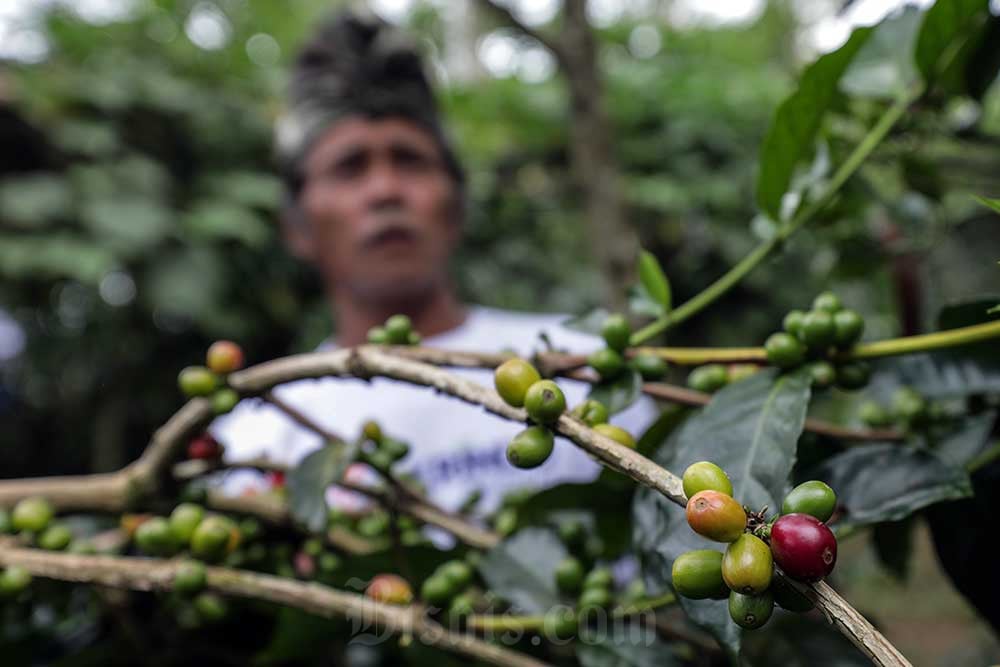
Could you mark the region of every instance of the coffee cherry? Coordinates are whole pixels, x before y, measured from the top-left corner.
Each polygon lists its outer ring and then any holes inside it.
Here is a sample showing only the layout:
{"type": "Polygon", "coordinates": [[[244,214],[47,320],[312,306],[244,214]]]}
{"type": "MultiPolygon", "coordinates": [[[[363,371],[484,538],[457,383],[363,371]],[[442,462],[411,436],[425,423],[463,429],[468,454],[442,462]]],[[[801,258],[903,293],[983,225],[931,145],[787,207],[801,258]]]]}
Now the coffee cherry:
{"type": "Polygon", "coordinates": [[[883,427],[892,423],[892,417],[881,405],[873,401],[865,401],[859,408],[858,415],[861,421],[867,425],[873,427],[883,427]]]}
{"type": "Polygon", "coordinates": [[[801,330],[803,319],[805,316],[805,312],[798,310],[792,310],[787,313],[783,320],[783,330],[797,339],[801,337],[801,330]]]}
{"type": "Polygon", "coordinates": [[[406,344],[410,346],[416,346],[420,344],[422,340],[422,338],[418,332],[411,330],[408,334],[406,344]]]}
{"type": "Polygon", "coordinates": [[[826,521],[833,515],[837,501],[836,495],[832,488],[820,480],[811,480],[794,487],[784,499],[781,510],[782,514],[802,513],[812,516],[822,522],[826,521]]]}
{"type": "Polygon", "coordinates": [[[407,605],[413,600],[413,592],[409,583],[401,577],[393,574],[382,573],[374,576],[365,591],[365,595],[369,598],[378,602],[396,605],[407,605]]]}
{"type": "Polygon", "coordinates": [[[773,572],[773,558],[769,547],[764,541],[750,533],[743,533],[738,539],[729,545],[723,558],[721,567],[723,579],[731,590],[750,595],[760,594],[767,589],[770,584],[773,572]]]}
{"type": "Polygon", "coordinates": [[[402,345],[407,344],[410,331],[412,330],[412,323],[409,317],[405,315],[398,314],[390,317],[385,322],[384,327],[389,340],[393,344],[402,345]]]}
{"type": "Polygon", "coordinates": [[[660,357],[649,353],[639,353],[633,360],[633,365],[645,381],[655,381],[663,378],[666,374],[668,370],[668,365],[666,361],[660,357]]]}
{"type": "Polygon", "coordinates": [[[32,577],[28,570],[21,566],[11,565],[4,569],[0,569],[0,600],[7,600],[14,599],[26,590],[31,583],[32,577]]]}
{"type": "Polygon", "coordinates": [[[927,416],[927,404],[924,397],[910,387],[902,387],[895,392],[892,398],[892,411],[896,418],[904,422],[909,423],[920,422],[927,416]]]}
{"type": "Polygon", "coordinates": [[[572,410],[571,415],[582,421],[589,426],[593,427],[599,424],[606,423],[609,416],[607,408],[601,402],[591,399],[587,399],[572,410]]]}
{"type": "Polygon", "coordinates": [[[861,337],[863,333],[865,324],[863,318],[856,311],[848,309],[842,309],[833,314],[835,333],[835,341],[836,345],[843,348],[847,348],[853,346],[861,337]]]}
{"type": "Polygon", "coordinates": [[[38,546],[44,550],[60,551],[66,548],[71,542],[73,538],[72,532],[64,525],[59,523],[53,523],[41,533],[38,539],[38,546]]]}
{"type": "Polygon", "coordinates": [[[812,610],[814,606],[813,602],[804,595],[796,590],[782,577],[773,577],[769,591],[772,593],[775,603],[786,610],[798,613],[805,613],[812,610]]]}
{"type": "Polygon", "coordinates": [[[822,310],[814,310],[807,313],[803,318],[799,336],[800,340],[813,349],[823,349],[830,345],[834,342],[835,331],[832,313],[822,310]]]}
{"type": "Polygon", "coordinates": [[[178,384],[181,391],[188,398],[208,396],[218,387],[218,378],[212,371],[205,367],[201,366],[190,366],[181,370],[178,376],[178,384]]]}
{"type": "Polygon", "coordinates": [[[211,562],[219,561],[228,553],[235,549],[239,542],[239,536],[238,529],[230,519],[220,516],[210,516],[203,519],[192,534],[190,545],[192,554],[197,558],[211,562]]]}
{"type": "Polygon", "coordinates": [[[813,310],[825,311],[832,314],[842,309],[842,304],[840,298],[835,294],[829,291],[826,291],[816,296],[812,305],[813,310]]]}
{"type": "Polygon", "coordinates": [[[367,439],[377,444],[381,442],[383,435],[380,425],[375,420],[367,420],[362,427],[363,436],[367,439]]]}
{"type": "Polygon", "coordinates": [[[865,361],[856,361],[842,364],[837,367],[837,386],[845,390],[854,390],[862,388],[867,385],[871,374],[870,366],[865,361]]]}
{"type": "Polygon", "coordinates": [[[569,607],[557,607],[547,611],[543,618],[543,633],[545,637],[551,640],[565,640],[571,638],[577,633],[578,623],[577,615],[569,607]]]}
{"type": "Polygon", "coordinates": [[[375,538],[387,533],[390,527],[390,519],[388,515],[381,511],[375,511],[359,519],[357,526],[357,531],[361,536],[369,538],[375,538]]]}
{"type": "Polygon", "coordinates": [[[471,583],[473,576],[473,572],[470,566],[466,562],[459,560],[452,560],[443,564],[437,568],[437,572],[442,576],[449,580],[457,590],[461,590],[467,587],[471,583]]]}
{"type": "Polygon", "coordinates": [[[674,590],[677,594],[690,599],[725,599],[729,595],[729,590],[722,576],[722,566],[723,554],[717,551],[707,549],[690,551],[682,554],[674,561],[672,568],[672,581],[674,590]]]}
{"type": "Polygon", "coordinates": [[[805,347],[789,333],[778,332],[769,336],[765,343],[767,358],[769,363],[780,368],[790,368],[800,365],[805,357],[805,347]]]}
{"type": "Polygon", "coordinates": [[[227,387],[219,389],[212,394],[211,399],[211,406],[214,415],[222,415],[232,411],[240,401],[240,396],[236,391],[227,387]]]}
{"type": "Polygon", "coordinates": [[[634,438],[629,432],[622,428],[612,424],[604,423],[593,427],[594,431],[619,443],[631,449],[635,449],[637,444],[634,438]]]}
{"type": "Polygon", "coordinates": [[[797,580],[814,581],[826,576],[832,571],[836,562],[837,544],[835,537],[828,527],[813,516],[796,513],[781,516],[771,528],[771,549],[775,561],[787,575],[797,580]]]}
{"type": "Polygon", "coordinates": [[[286,475],[284,471],[278,470],[272,470],[265,473],[265,478],[269,487],[274,490],[280,490],[284,489],[286,482],[286,475]]]}
{"type": "Polygon", "coordinates": [[[379,451],[383,452],[394,462],[406,457],[410,451],[410,446],[406,443],[392,438],[384,437],[379,445],[379,451]]]}
{"type": "Polygon", "coordinates": [[[773,611],[774,603],[773,597],[769,590],[757,595],[745,595],[733,590],[730,594],[728,606],[731,618],[740,626],[745,629],[756,629],[762,627],[769,619],[773,611]]]}
{"type": "Polygon", "coordinates": [[[527,469],[537,467],[546,461],[554,449],[554,438],[552,432],[544,426],[531,426],[518,433],[507,446],[506,455],[508,461],[516,467],[527,469]]]}
{"type": "Polygon", "coordinates": [[[10,533],[14,530],[10,514],[7,510],[0,508],[0,535],[10,533]]]}
{"type": "Polygon", "coordinates": [[[586,537],[583,549],[584,556],[591,562],[601,559],[606,555],[606,546],[602,538],[597,534],[592,534],[586,537]]]}
{"type": "Polygon", "coordinates": [[[329,552],[323,552],[318,556],[317,563],[319,571],[324,574],[331,574],[337,571],[341,565],[341,559],[337,554],[329,552]]]}
{"type": "Polygon", "coordinates": [[[587,362],[598,374],[602,381],[606,381],[611,380],[619,376],[625,367],[625,361],[620,353],[610,348],[603,348],[594,352],[588,356],[587,362]]]}
{"type": "Polygon", "coordinates": [[[682,478],[683,488],[686,496],[691,497],[704,490],[713,490],[731,496],[733,492],[732,483],[722,468],[715,464],[707,461],[701,461],[692,464],[685,469],[682,478]]]}
{"type": "Polygon", "coordinates": [[[829,361],[821,360],[809,363],[809,369],[813,387],[818,388],[826,388],[832,386],[836,379],[836,371],[833,365],[829,361]]]}
{"type": "Polygon", "coordinates": [[[421,587],[421,599],[426,603],[432,606],[443,607],[459,592],[452,582],[448,578],[436,573],[424,581],[421,587]]]}
{"type": "Polygon", "coordinates": [[[729,377],[726,367],[720,364],[708,364],[696,368],[690,373],[687,379],[687,383],[690,388],[707,393],[713,393],[727,384],[729,377]]]}
{"type": "Polygon", "coordinates": [[[175,540],[180,544],[188,544],[191,540],[192,536],[204,517],[205,513],[204,509],[199,505],[192,503],[181,503],[172,511],[168,520],[171,532],[175,540]]]}
{"type": "Polygon", "coordinates": [[[558,529],[558,533],[561,541],[568,547],[572,549],[581,545],[586,537],[586,532],[583,523],[577,520],[568,520],[559,524],[558,529]]]}
{"type": "Polygon", "coordinates": [[[518,523],[518,515],[516,509],[508,507],[500,510],[496,515],[494,519],[494,530],[503,537],[510,535],[517,529],[518,523]]]}
{"type": "Polygon", "coordinates": [[[686,506],[686,515],[689,524],[694,531],[711,540],[721,542],[733,542],[743,534],[747,520],[745,511],[731,496],[714,490],[705,490],[696,494],[689,499],[686,506]]]}
{"type": "Polygon", "coordinates": [[[607,317],[602,326],[601,334],[610,349],[620,352],[624,351],[628,345],[631,334],[631,328],[626,318],[620,314],[612,314],[607,317]]]}
{"type": "Polygon", "coordinates": [[[555,578],[558,589],[565,593],[574,593],[580,591],[584,577],[584,569],[582,564],[577,558],[571,557],[567,557],[558,564],[555,571],[555,578]]]}
{"type": "Polygon", "coordinates": [[[381,345],[389,344],[390,342],[389,336],[384,327],[376,326],[369,329],[367,333],[367,340],[370,344],[381,345]]]}
{"type": "Polygon", "coordinates": [[[193,438],[189,443],[187,449],[187,455],[189,459],[214,460],[221,458],[223,451],[222,447],[209,433],[205,432],[193,438]]]}
{"type": "Polygon", "coordinates": [[[475,600],[471,595],[464,593],[458,595],[452,599],[448,609],[448,614],[449,618],[457,620],[463,619],[475,613],[475,600]]]}
{"type": "Polygon", "coordinates": [[[578,600],[578,606],[581,611],[594,608],[606,608],[610,606],[613,600],[612,592],[607,588],[597,587],[585,587],[578,600]]]}
{"type": "Polygon", "coordinates": [[[204,621],[210,623],[220,622],[226,618],[229,612],[229,605],[223,598],[215,594],[206,592],[202,592],[196,596],[193,602],[193,606],[200,618],[204,621]]]}
{"type": "Polygon", "coordinates": [[[54,514],[54,510],[51,504],[45,499],[41,497],[30,497],[21,500],[15,505],[11,514],[11,522],[15,531],[39,533],[47,527],[54,514]]]}
{"type": "Polygon", "coordinates": [[[205,588],[207,581],[207,571],[205,565],[199,561],[187,560],[180,564],[175,572],[173,582],[173,590],[183,596],[190,597],[199,593],[205,588]]]}
{"type": "Polygon", "coordinates": [[[244,366],[245,360],[242,348],[234,342],[226,340],[221,340],[213,343],[209,348],[206,355],[206,365],[213,372],[220,375],[224,375],[240,369],[244,366]]]}
{"type": "Polygon", "coordinates": [[[755,364],[731,364],[727,367],[728,381],[729,384],[735,383],[747,378],[759,372],[760,367],[755,364]]]}
{"type": "Polygon", "coordinates": [[[592,570],[586,575],[583,581],[583,589],[597,588],[602,589],[610,589],[614,581],[612,573],[608,568],[600,567],[592,570]]]}
{"type": "Polygon", "coordinates": [[[141,551],[151,556],[171,556],[178,547],[169,523],[164,517],[153,517],[141,524],[136,530],[134,537],[136,544],[141,551]]]}
{"type": "Polygon", "coordinates": [[[495,388],[500,396],[510,405],[516,407],[523,407],[528,389],[542,378],[533,365],[523,359],[515,358],[506,361],[495,370],[494,377],[495,388]]]}
{"type": "Polygon", "coordinates": [[[557,421],[566,408],[566,401],[563,392],[555,382],[550,380],[541,380],[532,384],[525,395],[524,406],[530,418],[541,424],[548,424],[557,421]]]}

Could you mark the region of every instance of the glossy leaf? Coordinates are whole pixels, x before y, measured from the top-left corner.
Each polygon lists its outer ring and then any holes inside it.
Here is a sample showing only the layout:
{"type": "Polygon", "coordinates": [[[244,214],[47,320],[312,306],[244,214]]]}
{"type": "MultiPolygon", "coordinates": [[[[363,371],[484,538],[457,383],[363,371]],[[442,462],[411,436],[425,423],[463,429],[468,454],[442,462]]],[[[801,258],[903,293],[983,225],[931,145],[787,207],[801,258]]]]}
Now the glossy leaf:
{"type": "Polygon", "coordinates": [[[638,264],[638,275],[641,283],[649,297],[663,308],[665,312],[669,312],[671,305],[671,290],[669,281],[656,257],[652,253],[641,249],[638,264]]]}
{"type": "Polygon", "coordinates": [[[940,68],[948,65],[950,59],[954,57],[956,48],[968,37],[968,31],[977,22],[989,16],[989,0],[939,0],[926,12],[917,40],[914,56],[917,67],[925,79],[932,79],[939,73],[940,68]]]}
{"type": "Polygon", "coordinates": [[[883,21],[876,27],[873,34],[856,55],[841,82],[842,89],[852,95],[878,98],[895,97],[906,90],[920,78],[913,60],[913,52],[921,25],[922,13],[917,7],[907,6],[902,11],[883,21]]]}
{"type": "Polygon", "coordinates": [[[995,212],[1000,214],[1000,198],[990,198],[978,196],[973,196],[978,202],[991,209],[995,212]]]}
{"type": "Polygon", "coordinates": [[[555,584],[554,574],[556,566],[567,554],[565,547],[554,533],[546,529],[529,527],[518,531],[485,554],[477,568],[491,589],[501,592],[522,614],[541,614],[561,603],[555,584]]]}
{"type": "Polygon", "coordinates": [[[356,444],[325,445],[302,459],[288,474],[287,485],[289,496],[289,507],[292,517],[313,532],[320,532],[326,525],[328,510],[325,498],[327,489],[333,484],[341,479],[346,468],[357,456],[358,448],[356,444]]]}

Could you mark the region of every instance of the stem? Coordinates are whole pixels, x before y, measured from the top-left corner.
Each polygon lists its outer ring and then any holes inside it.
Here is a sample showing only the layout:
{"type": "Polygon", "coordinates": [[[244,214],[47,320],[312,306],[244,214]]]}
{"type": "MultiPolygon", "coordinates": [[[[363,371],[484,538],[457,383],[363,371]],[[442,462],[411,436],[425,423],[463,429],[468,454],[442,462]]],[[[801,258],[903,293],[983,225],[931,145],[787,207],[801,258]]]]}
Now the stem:
{"type": "Polygon", "coordinates": [[[924,84],[920,83],[898,99],[888,108],[829,180],[818,197],[798,210],[794,217],[771,238],[764,241],[725,274],[687,302],[633,334],[629,341],[632,346],[639,345],[684,321],[702,310],[731,289],[759,265],[767,256],[824,207],[861,165],[884,138],[907,109],[924,92],[924,84]]]}
{"type": "Polygon", "coordinates": [[[662,607],[674,604],[677,601],[676,594],[668,592],[655,597],[640,600],[630,605],[616,608],[613,612],[613,616],[618,617],[629,616],[655,610],[662,607]]]}

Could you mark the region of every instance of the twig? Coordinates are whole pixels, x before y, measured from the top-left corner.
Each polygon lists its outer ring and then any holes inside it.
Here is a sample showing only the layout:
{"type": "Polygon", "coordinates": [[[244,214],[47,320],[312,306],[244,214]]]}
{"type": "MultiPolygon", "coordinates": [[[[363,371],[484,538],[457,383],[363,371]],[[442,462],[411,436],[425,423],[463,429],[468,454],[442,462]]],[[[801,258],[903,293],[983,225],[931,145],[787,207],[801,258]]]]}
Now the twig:
{"type": "Polygon", "coordinates": [[[321,436],[328,443],[344,444],[345,440],[340,436],[322,426],[302,412],[276,396],[273,391],[268,391],[260,398],[277,408],[299,424],[321,436]]]}
{"type": "MultiPolygon", "coordinates": [[[[421,608],[412,606],[394,606],[376,602],[362,595],[340,591],[319,584],[299,582],[285,578],[220,567],[208,567],[207,572],[207,588],[224,594],[252,600],[266,601],[297,608],[324,617],[343,616],[360,622],[363,630],[410,634],[423,643],[502,667],[545,667],[545,663],[525,655],[482,641],[471,636],[453,633],[427,617],[421,608]]],[[[103,556],[84,556],[17,548],[0,548],[0,566],[18,565],[25,568],[34,576],[64,581],[94,583],[117,588],[145,591],[169,590],[180,562],[156,559],[103,556]]]]}
{"type": "Polygon", "coordinates": [[[561,64],[565,64],[567,58],[562,44],[553,38],[547,36],[524,23],[507,7],[498,4],[492,0],[479,0],[479,5],[493,14],[501,21],[517,29],[537,41],[550,51],[561,64]]]}

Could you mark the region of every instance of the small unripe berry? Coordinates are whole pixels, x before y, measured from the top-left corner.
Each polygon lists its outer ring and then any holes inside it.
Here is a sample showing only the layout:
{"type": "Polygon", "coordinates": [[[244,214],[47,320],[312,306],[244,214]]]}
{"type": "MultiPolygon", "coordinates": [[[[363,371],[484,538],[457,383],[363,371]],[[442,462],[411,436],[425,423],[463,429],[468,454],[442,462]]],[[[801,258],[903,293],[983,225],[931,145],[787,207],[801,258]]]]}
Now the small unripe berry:
{"type": "Polygon", "coordinates": [[[799,338],[809,347],[813,349],[822,349],[834,343],[835,333],[833,317],[831,313],[823,310],[812,310],[803,317],[799,338]]]}
{"type": "Polygon", "coordinates": [[[11,520],[14,530],[21,532],[26,531],[36,533],[43,531],[48,525],[54,514],[53,506],[43,497],[29,497],[21,500],[15,505],[11,515],[11,520]]]}
{"type": "Polygon", "coordinates": [[[142,552],[149,555],[158,556],[170,556],[175,552],[178,546],[168,521],[162,517],[153,517],[142,523],[136,530],[134,537],[136,544],[142,552]]]}
{"type": "Polygon", "coordinates": [[[555,572],[556,583],[559,590],[565,593],[573,593],[578,592],[581,588],[584,576],[584,569],[582,564],[577,558],[569,557],[561,561],[557,566],[555,572]]]}
{"type": "Polygon", "coordinates": [[[590,571],[585,577],[583,581],[583,589],[595,588],[610,589],[614,582],[612,572],[607,568],[601,566],[590,571]]]}
{"type": "Polygon", "coordinates": [[[832,292],[826,291],[816,296],[812,305],[813,310],[820,310],[828,312],[832,314],[842,309],[842,304],[840,298],[832,292]]]}
{"type": "Polygon", "coordinates": [[[765,591],[770,584],[773,572],[773,558],[769,547],[763,540],[749,533],[742,533],[734,542],[730,543],[723,558],[722,565],[723,578],[730,589],[745,594],[757,595],[765,591]]]}
{"type": "Polygon", "coordinates": [[[686,496],[691,497],[704,490],[713,490],[731,496],[733,492],[732,483],[722,468],[710,461],[701,461],[692,464],[685,469],[682,478],[683,488],[686,496]]]}
{"type": "Polygon", "coordinates": [[[43,549],[47,550],[58,551],[64,550],[71,542],[73,538],[72,532],[65,525],[58,523],[52,523],[38,538],[38,546],[43,549]]]}
{"type": "Polygon", "coordinates": [[[182,393],[188,398],[208,396],[212,394],[218,386],[218,378],[215,373],[203,366],[190,366],[181,370],[178,376],[178,385],[182,393]]]}
{"type": "Polygon", "coordinates": [[[544,426],[531,426],[518,433],[510,442],[506,451],[506,457],[511,464],[520,468],[534,468],[544,463],[552,453],[554,446],[554,438],[552,432],[544,426]]]}
{"type": "Polygon", "coordinates": [[[0,600],[15,598],[26,590],[30,584],[32,579],[31,574],[23,566],[11,565],[4,569],[0,570],[0,600]]]}
{"type": "Polygon", "coordinates": [[[823,482],[818,480],[812,480],[800,484],[790,491],[783,501],[781,510],[782,514],[789,514],[798,513],[811,515],[823,523],[833,515],[837,502],[837,498],[833,489],[823,482]]]}
{"type": "Polygon", "coordinates": [[[578,600],[578,607],[583,611],[594,608],[606,608],[610,606],[613,600],[612,592],[607,588],[599,587],[585,587],[578,600]]]}
{"type": "Polygon", "coordinates": [[[170,528],[175,540],[180,544],[187,545],[190,541],[196,529],[204,518],[205,512],[201,506],[193,503],[181,503],[172,511],[168,520],[170,528]]]}
{"type": "Polygon", "coordinates": [[[635,449],[637,444],[633,436],[626,430],[618,426],[607,423],[595,425],[593,430],[631,449],[635,449]]]}
{"type": "Polygon", "coordinates": [[[218,415],[226,414],[236,407],[240,400],[239,394],[231,388],[225,387],[214,392],[211,397],[211,405],[213,414],[218,415]]]}
{"type": "Polygon", "coordinates": [[[870,377],[871,371],[870,367],[865,361],[856,361],[842,364],[836,368],[837,374],[836,382],[838,387],[845,390],[853,390],[860,389],[867,385],[870,377]]]}
{"type": "Polygon", "coordinates": [[[826,388],[832,386],[836,379],[836,370],[830,362],[823,360],[812,362],[809,366],[809,370],[813,387],[818,388],[826,388]]]}
{"type": "Polygon", "coordinates": [[[713,393],[726,385],[729,379],[727,368],[720,364],[708,364],[695,368],[689,375],[687,381],[689,387],[698,391],[709,393],[713,393]]]}
{"type": "Polygon", "coordinates": [[[805,347],[789,333],[779,332],[769,336],[765,343],[765,349],[769,363],[780,368],[790,368],[800,365],[805,358],[805,347]]]}
{"type": "Polygon", "coordinates": [[[848,309],[838,310],[834,315],[835,339],[836,344],[840,347],[846,348],[855,344],[862,336],[864,329],[864,320],[856,311],[848,309]]]}
{"type": "Polygon", "coordinates": [[[611,380],[619,376],[625,368],[625,361],[620,353],[610,348],[601,348],[588,356],[587,363],[599,374],[601,381],[606,381],[611,380]]]}
{"type": "Polygon", "coordinates": [[[367,420],[362,427],[364,437],[373,442],[378,443],[382,440],[383,435],[379,424],[373,420],[367,420]]]}
{"type": "Polygon", "coordinates": [[[517,529],[518,519],[517,511],[513,508],[508,507],[500,510],[496,515],[494,519],[494,530],[502,536],[507,536],[511,534],[517,529]]]}
{"type": "Polygon", "coordinates": [[[376,345],[387,344],[390,342],[389,336],[384,327],[376,326],[369,329],[367,333],[367,341],[372,344],[378,344],[376,345]]]}
{"type": "Polygon", "coordinates": [[[465,588],[471,583],[473,576],[473,572],[470,566],[462,560],[453,560],[445,563],[437,568],[437,572],[442,576],[449,580],[458,591],[465,588]]]}
{"type": "Polygon", "coordinates": [[[668,370],[668,364],[664,359],[656,355],[645,353],[639,353],[633,360],[634,367],[638,370],[643,379],[647,381],[655,381],[663,378],[666,374],[668,370]]]}
{"type": "Polygon", "coordinates": [[[547,424],[555,422],[566,409],[566,402],[564,394],[558,385],[553,380],[541,380],[531,385],[525,394],[524,406],[530,418],[541,424],[547,424]]]}
{"type": "Polygon", "coordinates": [[[600,402],[592,399],[588,399],[574,408],[571,413],[575,417],[579,419],[589,426],[593,427],[599,424],[608,422],[608,409],[600,402]]]}
{"type": "Polygon", "coordinates": [[[510,405],[514,407],[523,407],[528,389],[542,378],[533,365],[524,359],[514,358],[506,361],[497,368],[494,373],[494,384],[499,395],[510,405]]]}
{"type": "Polygon", "coordinates": [[[769,619],[773,611],[774,601],[770,591],[765,591],[758,595],[746,595],[733,590],[730,594],[728,606],[731,618],[742,628],[752,630],[762,627],[769,619]]]}
{"type": "Polygon", "coordinates": [[[226,340],[221,340],[213,343],[209,348],[206,355],[206,365],[213,372],[220,375],[224,375],[233,372],[242,368],[245,362],[242,348],[234,342],[226,340]]]}
{"type": "Polygon", "coordinates": [[[631,328],[626,318],[620,314],[612,314],[605,319],[602,328],[602,336],[610,349],[620,352],[624,351],[628,345],[631,332],[631,328]]]}
{"type": "Polygon", "coordinates": [[[421,599],[426,603],[433,606],[443,607],[459,592],[449,579],[436,573],[424,581],[421,587],[421,599]]]}
{"type": "Polygon", "coordinates": [[[389,317],[386,321],[384,327],[391,344],[404,345],[408,343],[409,335],[412,329],[412,322],[408,316],[400,314],[389,317]]]}
{"type": "Polygon", "coordinates": [[[805,312],[798,310],[792,310],[787,313],[783,320],[783,330],[796,338],[800,338],[803,319],[805,316],[805,312]]]}
{"type": "Polygon", "coordinates": [[[878,403],[874,401],[866,401],[859,406],[858,415],[859,419],[868,426],[875,427],[883,427],[892,423],[892,417],[887,410],[878,403]]]}
{"type": "Polygon", "coordinates": [[[192,535],[190,545],[192,554],[198,558],[212,562],[220,560],[238,546],[240,537],[236,525],[228,518],[216,515],[207,517],[199,524],[192,535]]]}
{"type": "Polygon", "coordinates": [[[173,584],[174,590],[181,595],[186,596],[192,596],[201,592],[205,587],[207,579],[207,571],[205,565],[199,561],[187,560],[179,565],[174,575],[173,584]]]}
{"type": "Polygon", "coordinates": [[[197,595],[193,603],[194,607],[200,618],[206,622],[213,623],[221,621],[225,619],[229,612],[229,607],[226,601],[221,597],[215,594],[206,592],[203,592],[197,595]]]}
{"type": "Polygon", "coordinates": [[[671,577],[673,587],[677,594],[690,599],[723,599],[729,596],[729,590],[722,576],[722,568],[723,554],[710,549],[689,551],[682,554],[673,562],[671,577]]]}

